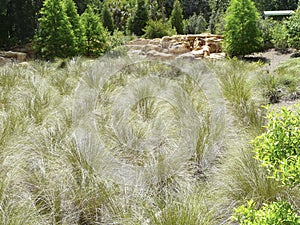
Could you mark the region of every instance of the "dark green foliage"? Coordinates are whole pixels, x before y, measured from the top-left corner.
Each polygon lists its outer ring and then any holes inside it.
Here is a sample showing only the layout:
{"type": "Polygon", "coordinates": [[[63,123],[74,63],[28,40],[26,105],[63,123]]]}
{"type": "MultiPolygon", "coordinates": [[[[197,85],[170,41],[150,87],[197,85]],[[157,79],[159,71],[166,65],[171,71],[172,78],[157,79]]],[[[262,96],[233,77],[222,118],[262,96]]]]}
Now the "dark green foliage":
{"type": "Polygon", "coordinates": [[[112,34],[114,30],[114,25],[112,15],[108,7],[106,2],[104,2],[102,6],[101,15],[102,23],[105,28],[107,28],[108,31],[112,34]]]}
{"type": "Polygon", "coordinates": [[[126,25],[128,18],[132,15],[133,9],[134,9],[136,4],[136,0],[106,0],[106,4],[107,4],[109,9],[111,9],[111,11],[113,19],[114,24],[114,28],[119,30],[122,31],[126,31],[126,25]]]}
{"type": "MultiPolygon", "coordinates": [[[[180,0],[181,5],[183,9],[183,14],[185,19],[191,16],[195,13],[198,15],[199,14],[203,14],[204,18],[208,21],[211,14],[211,12],[209,2],[208,0],[180,0]]],[[[167,15],[170,15],[171,9],[170,11],[170,7],[172,10],[172,4],[174,1],[174,0],[172,1],[165,1],[166,7],[167,15]]]]}
{"type": "Polygon", "coordinates": [[[74,40],[75,42],[75,49],[74,49],[76,54],[82,54],[83,52],[83,47],[85,42],[84,37],[84,29],[80,19],[80,16],[78,15],[76,6],[73,0],[64,0],[64,9],[68,17],[69,22],[70,21],[75,38],[74,40]]]}
{"type": "Polygon", "coordinates": [[[290,47],[300,50],[300,6],[293,15],[287,20],[286,25],[288,33],[288,43],[290,47]]]}
{"type": "Polygon", "coordinates": [[[62,58],[74,56],[76,54],[75,47],[75,37],[73,32],[71,23],[69,21],[62,4],[61,0],[46,0],[40,13],[42,17],[39,20],[39,26],[40,28],[37,33],[35,39],[35,48],[37,52],[43,59],[52,60],[56,57],[62,58]]]}
{"type": "Polygon", "coordinates": [[[140,36],[144,34],[144,29],[146,26],[149,19],[149,14],[145,0],[137,0],[137,3],[135,11],[131,17],[129,19],[127,24],[127,28],[129,32],[134,34],[138,36],[140,36]]]}
{"type": "Polygon", "coordinates": [[[284,108],[279,112],[271,112],[268,116],[268,120],[269,122],[266,128],[266,132],[256,138],[253,143],[255,148],[256,158],[261,161],[263,166],[268,170],[271,176],[285,185],[294,186],[300,184],[300,161],[299,157],[300,151],[300,131],[299,133],[300,125],[300,105],[295,105],[294,108],[284,108]]]}
{"type": "Polygon", "coordinates": [[[88,5],[90,5],[94,8],[95,8],[96,11],[99,12],[101,8],[101,2],[103,1],[95,0],[74,0],[74,1],[76,4],[78,9],[78,13],[81,15],[86,9],[88,5]]]}
{"type": "Polygon", "coordinates": [[[16,45],[21,44],[27,43],[28,41],[32,40],[36,26],[38,12],[41,7],[41,0],[30,1],[28,0],[19,1],[5,0],[0,0],[0,48],[9,48],[16,45]]]}
{"type": "Polygon", "coordinates": [[[150,20],[147,25],[144,31],[145,31],[145,35],[144,33],[143,37],[151,39],[156,38],[160,38],[164,36],[171,36],[176,34],[176,30],[172,28],[171,24],[167,22],[167,23],[162,22],[162,20],[156,21],[150,20]]]}
{"type": "Polygon", "coordinates": [[[261,12],[265,11],[276,10],[295,10],[297,7],[298,0],[254,0],[254,2],[256,6],[261,12]]]}
{"type": "Polygon", "coordinates": [[[183,34],[183,17],[181,5],[179,1],[180,0],[175,0],[173,7],[172,13],[171,14],[171,18],[170,18],[172,26],[175,28],[178,34],[183,34]]]}
{"type": "Polygon", "coordinates": [[[260,49],[262,42],[261,33],[259,29],[259,15],[256,8],[251,0],[231,0],[230,5],[226,13],[225,38],[224,51],[231,56],[243,56],[250,53],[260,49]]]}
{"type": "Polygon", "coordinates": [[[99,17],[95,14],[91,6],[88,6],[85,12],[83,13],[81,17],[82,21],[85,31],[85,35],[86,41],[84,53],[85,55],[95,57],[99,56],[105,52],[107,47],[107,33],[104,28],[101,22],[99,17]]]}
{"type": "Polygon", "coordinates": [[[225,13],[228,7],[230,0],[209,0],[209,4],[211,12],[211,14],[209,20],[209,29],[211,33],[221,33],[223,32],[224,22],[225,13]]]}
{"type": "Polygon", "coordinates": [[[184,27],[184,33],[187,34],[198,34],[204,32],[206,29],[207,23],[202,15],[197,15],[195,14],[192,16],[187,20],[185,20],[184,27]]]}
{"type": "Polygon", "coordinates": [[[276,202],[269,204],[264,205],[260,210],[256,209],[253,201],[249,201],[247,205],[243,205],[237,208],[235,212],[234,219],[237,222],[241,225],[281,225],[286,224],[293,225],[297,225],[300,223],[300,219],[297,215],[297,211],[287,202],[276,202]]]}

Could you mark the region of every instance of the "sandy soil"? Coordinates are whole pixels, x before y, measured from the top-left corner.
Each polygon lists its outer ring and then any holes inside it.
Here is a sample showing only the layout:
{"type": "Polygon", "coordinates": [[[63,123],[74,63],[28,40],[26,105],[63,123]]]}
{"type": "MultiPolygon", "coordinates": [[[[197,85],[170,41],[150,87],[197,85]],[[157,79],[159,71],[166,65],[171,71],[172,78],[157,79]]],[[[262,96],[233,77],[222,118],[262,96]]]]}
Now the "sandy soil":
{"type": "Polygon", "coordinates": [[[276,51],[275,49],[269,49],[268,51],[255,53],[251,55],[248,55],[246,58],[250,60],[260,60],[265,63],[265,68],[271,72],[275,69],[277,65],[281,63],[290,59],[293,53],[292,49],[285,52],[276,51]]]}

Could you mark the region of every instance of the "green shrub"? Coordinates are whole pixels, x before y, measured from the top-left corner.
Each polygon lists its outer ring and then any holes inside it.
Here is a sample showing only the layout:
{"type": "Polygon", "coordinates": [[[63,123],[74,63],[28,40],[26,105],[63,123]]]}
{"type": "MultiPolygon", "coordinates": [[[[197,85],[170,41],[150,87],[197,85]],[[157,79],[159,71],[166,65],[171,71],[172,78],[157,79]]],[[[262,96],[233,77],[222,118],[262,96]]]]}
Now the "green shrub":
{"type": "Polygon", "coordinates": [[[231,0],[230,4],[226,12],[226,16],[225,21],[226,21],[225,30],[225,37],[224,48],[225,52],[231,56],[243,56],[253,52],[260,49],[262,41],[261,32],[258,25],[260,19],[259,14],[254,4],[251,0],[231,0]]]}
{"type": "Polygon", "coordinates": [[[101,22],[99,17],[95,14],[92,7],[88,6],[84,13],[81,16],[82,22],[85,29],[86,43],[85,49],[84,51],[85,55],[95,57],[99,56],[105,52],[107,47],[107,36],[108,36],[107,32],[103,26],[101,22]]]}
{"type": "Polygon", "coordinates": [[[286,21],[286,25],[288,32],[288,41],[289,47],[295,48],[299,50],[300,50],[300,8],[298,8],[298,10],[286,21]]]}
{"type": "Polygon", "coordinates": [[[262,32],[263,46],[266,49],[272,48],[273,47],[273,43],[272,41],[273,37],[273,33],[272,30],[274,26],[277,23],[272,18],[268,17],[266,18],[261,20],[260,23],[260,28],[262,32]]]}
{"type": "Polygon", "coordinates": [[[109,36],[109,46],[107,50],[108,55],[114,57],[125,56],[127,53],[127,49],[124,45],[127,39],[124,35],[122,31],[116,30],[114,30],[113,34],[109,36]]]}
{"type": "Polygon", "coordinates": [[[274,26],[271,28],[272,37],[271,40],[273,44],[276,49],[281,50],[286,49],[288,46],[288,42],[287,29],[285,25],[280,22],[276,22],[272,25],[274,26]]]}
{"type": "Polygon", "coordinates": [[[235,221],[242,225],[281,225],[283,224],[296,225],[300,223],[300,219],[297,215],[297,211],[293,209],[289,203],[285,202],[276,202],[269,204],[264,205],[261,209],[257,210],[253,201],[249,201],[247,205],[243,205],[237,208],[233,217],[235,221]]]}
{"type": "Polygon", "coordinates": [[[266,127],[267,131],[261,135],[255,138],[253,143],[255,148],[256,158],[261,161],[263,166],[266,167],[272,178],[281,181],[282,184],[287,185],[294,186],[300,183],[300,159],[298,156],[300,153],[300,116],[299,118],[300,110],[299,105],[297,105],[292,108],[282,108],[280,112],[273,111],[269,113],[267,117],[269,121],[268,125],[266,127]]]}
{"type": "Polygon", "coordinates": [[[176,32],[174,28],[173,30],[170,23],[163,23],[162,20],[155,21],[151,20],[150,20],[147,25],[145,29],[144,28],[145,33],[143,36],[143,37],[151,39],[156,38],[160,38],[164,36],[171,36],[176,34],[176,32]]]}
{"type": "Polygon", "coordinates": [[[75,51],[76,55],[82,54],[83,52],[83,48],[85,43],[84,36],[84,28],[80,19],[80,17],[78,13],[77,12],[77,8],[75,2],[72,0],[64,0],[63,8],[71,24],[72,29],[75,37],[74,39],[75,43],[75,51]]]}
{"type": "Polygon", "coordinates": [[[74,33],[72,29],[72,26],[64,9],[63,2],[58,0],[46,0],[40,12],[41,16],[39,19],[39,29],[35,36],[35,42],[34,47],[38,54],[44,59],[48,60],[52,60],[56,57],[62,58],[71,57],[76,54],[75,48],[76,46],[74,33]]]}

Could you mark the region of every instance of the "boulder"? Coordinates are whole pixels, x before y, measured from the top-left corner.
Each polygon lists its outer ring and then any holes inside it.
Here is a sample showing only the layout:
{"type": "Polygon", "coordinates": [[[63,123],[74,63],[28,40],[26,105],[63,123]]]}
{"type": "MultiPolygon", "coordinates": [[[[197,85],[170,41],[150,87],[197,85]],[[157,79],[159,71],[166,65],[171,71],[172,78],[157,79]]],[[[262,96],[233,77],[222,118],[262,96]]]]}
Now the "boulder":
{"type": "Polygon", "coordinates": [[[147,54],[147,56],[156,58],[162,60],[169,60],[174,58],[174,55],[161,52],[158,52],[154,50],[150,50],[152,51],[147,52],[146,56],[147,54]]]}
{"type": "Polygon", "coordinates": [[[223,59],[227,56],[226,55],[225,53],[211,53],[209,57],[211,59],[217,59],[218,60],[223,59]]]}
{"type": "Polygon", "coordinates": [[[162,51],[162,47],[160,45],[148,44],[146,45],[144,45],[142,49],[142,51],[147,52],[153,50],[158,51],[156,52],[161,52],[162,51]]]}
{"type": "Polygon", "coordinates": [[[200,58],[204,57],[204,53],[203,49],[199,50],[195,50],[191,51],[192,55],[194,55],[195,58],[200,58]]]}
{"type": "Polygon", "coordinates": [[[170,48],[168,49],[168,53],[177,54],[183,54],[191,51],[183,44],[181,42],[180,44],[174,45],[170,48]]]}
{"type": "Polygon", "coordinates": [[[135,39],[128,42],[128,45],[144,45],[149,44],[150,40],[149,39],[139,38],[137,39],[135,39]]]}
{"type": "Polygon", "coordinates": [[[219,39],[215,39],[213,40],[207,40],[205,41],[205,45],[211,46],[210,47],[211,54],[212,53],[217,53],[221,52],[221,41],[223,41],[219,39]]]}
{"type": "Polygon", "coordinates": [[[178,60],[184,59],[185,60],[194,60],[195,59],[195,55],[192,54],[192,52],[188,52],[183,54],[178,55],[175,59],[178,60]]]}
{"type": "Polygon", "coordinates": [[[160,45],[161,43],[161,39],[160,38],[156,38],[151,40],[150,39],[149,44],[154,45],[160,45]]]}
{"type": "Polygon", "coordinates": [[[143,46],[144,45],[126,45],[127,50],[130,51],[138,50],[142,50],[143,46]]]}
{"type": "Polygon", "coordinates": [[[193,43],[193,49],[196,50],[200,50],[201,49],[201,45],[202,47],[205,43],[203,39],[201,38],[196,38],[193,43]]]}
{"type": "MultiPolygon", "coordinates": [[[[127,48],[132,52],[136,52],[140,55],[142,50],[147,56],[155,57],[163,59],[172,58],[203,58],[203,57],[210,58],[212,53],[221,53],[222,51],[221,46],[222,36],[205,33],[206,34],[196,34],[182,35],[166,36],[160,39],[158,38],[151,40],[141,39],[137,39],[132,41],[127,44],[127,48]],[[182,57],[179,55],[183,55],[182,57]]],[[[212,58],[221,58],[222,56],[217,55],[213,55],[212,58]]]]}
{"type": "Polygon", "coordinates": [[[211,50],[210,46],[206,45],[205,45],[201,47],[201,49],[203,52],[204,53],[204,57],[209,57],[210,55],[211,50]]]}
{"type": "Polygon", "coordinates": [[[17,62],[21,62],[25,61],[25,60],[27,56],[27,54],[25,53],[20,52],[4,51],[0,51],[0,57],[8,58],[16,61],[17,62]]]}

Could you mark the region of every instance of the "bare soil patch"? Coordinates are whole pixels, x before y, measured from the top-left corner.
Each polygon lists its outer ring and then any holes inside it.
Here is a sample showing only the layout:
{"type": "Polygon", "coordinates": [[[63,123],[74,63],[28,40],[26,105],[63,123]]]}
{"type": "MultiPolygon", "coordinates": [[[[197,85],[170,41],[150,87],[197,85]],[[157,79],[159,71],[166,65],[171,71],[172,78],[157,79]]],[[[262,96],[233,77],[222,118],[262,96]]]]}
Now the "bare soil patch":
{"type": "Polygon", "coordinates": [[[244,58],[248,61],[260,61],[264,63],[265,63],[265,69],[271,72],[273,72],[276,67],[281,63],[286,61],[292,58],[295,54],[292,49],[290,49],[283,51],[278,51],[273,48],[274,49],[270,49],[264,52],[260,52],[254,53],[250,55],[248,55],[244,58]]]}

